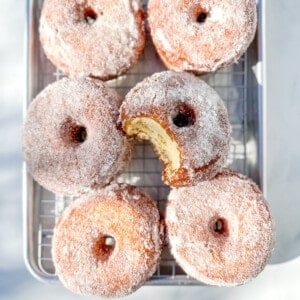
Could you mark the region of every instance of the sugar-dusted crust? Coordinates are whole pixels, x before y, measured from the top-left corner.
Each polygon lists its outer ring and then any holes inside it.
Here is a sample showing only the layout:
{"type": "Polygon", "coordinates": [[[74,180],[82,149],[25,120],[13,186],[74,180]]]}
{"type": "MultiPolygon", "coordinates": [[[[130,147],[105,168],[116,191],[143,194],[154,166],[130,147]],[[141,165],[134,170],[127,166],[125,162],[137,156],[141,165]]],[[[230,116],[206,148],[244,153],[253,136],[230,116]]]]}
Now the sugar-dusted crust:
{"type": "Polygon", "coordinates": [[[69,79],[65,78],[46,87],[30,104],[23,127],[23,155],[29,171],[37,182],[49,190],[59,194],[70,195],[77,195],[95,190],[109,184],[127,165],[130,158],[132,143],[117,126],[121,98],[101,81],[93,79],[69,79]],[[82,128],[86,136],[78,136],[82,128]]]}
{"type": "MultiPolygon", "coordinates": [[[[166,161],[160,157],[163,161],[165,165],[163,173],[163,180],[168,184],[174,186],[182,186],[195,184],[199,181],[208,179],[214,176],[225,164],[229,149],[231,128],[229,123],[227,111],[222,101],[216,92],[203,81],[193,75],[185,73],[178,73],[171,71],[164,71],[166,72],[157,73],[138,84],[128,93],[121,107],[121,118],[125,132],[130,133],[132,125],[135,119],[143,117],[151,119],[159,125],[169,137],[168,144],[174,143],[179,151],[180,160],[179,167],[168,173],[166,161]],[[182,127],[177,127],[174,123],[173,119],[176,114],[177,108],[181,109],[186,107],[191,110],[194,120],[192,126],[182,127]]],[[[147,138],[152,141],[151,137],[145,136],[143,132],[136,134],[140,138],[147,138]]],[[[154,144],[156,152],[160,155],[159,147],[154,144]]],[[[168,151],[174,155],[176,149],[168,151]]]]}
{"type": "Polygon", "coordinates": [[[162,247],[163,233],[158,210],[154,201],[134,187],[114,184],[101,191],[95,196],[87,196],[78,200],[67,208],[56,223],[52,244],[52,253],[57,275],[66,287],[76,293],[87,295],[107,296],[107,297],[128,295],[141,286],[155,271],[159,261],[162,247]],[[113,237],[115,241],[114,249],[109,254],[104,251],[95,251],[95,245],[99,248],[99,240],[106,235],[113,237]]]}
{"type": "Polygon", "coordinates": [[[145,41],[144,16],[140,0],[67,0],[63,1],[59,0],[45,0],[43,4],[39,29],[41,43],[48,58],[60,69],[67,75],[72,76],[87,76],[96,77],[103,80],[114,78],[126,72],[138,59],[144,48],[145,41]],[[84,15],[90,11],[97,17],[93,24],[89,24],[86,20],[84,15]]]}
{"type": "Polygon", "coordinates": [[[207,284],[226,286],[232,286],[245,283],[257,276],[263,269],[270,258],[274,242],[273,223],[269,208],[261,192],[255,183],[244,176],[229,170],[224,170],[211,180],[202,182],[192,187],[186,187],[174,189],[169,193],[166,214],[166,226],[172,254],[187,274],[207,284]],[[214,225],[217,220],[223,220],[224,224],[223,232],[214,232],[214,225]]]}
{"type": "Polygon", "coordinates": [[[189,1],[183,0],[150,0],[148,7],[148,18],[151,31],[151,35],[157,51],[167,67],[176,71],[185,71],[197,73],[202,73],[211,72],[228,65],[237,61],[247,49],[254,37],[256,31],[257,19],[256,0],[193,0],[189,1]],[[197,18],[201,13],[205,13],[206,17],[205,21],[202,23],[197,22],[197,18]]]}

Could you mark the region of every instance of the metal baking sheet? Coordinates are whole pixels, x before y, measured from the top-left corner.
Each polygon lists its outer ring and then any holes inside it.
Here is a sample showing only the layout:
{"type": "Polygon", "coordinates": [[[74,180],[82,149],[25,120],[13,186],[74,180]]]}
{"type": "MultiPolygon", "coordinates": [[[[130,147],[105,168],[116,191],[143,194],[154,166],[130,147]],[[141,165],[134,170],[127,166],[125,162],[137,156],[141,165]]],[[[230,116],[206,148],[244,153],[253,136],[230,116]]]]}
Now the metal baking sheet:
{"type": "MultiPolygon", "coordinates": [[[[217,72],[201,77],[216,90],[224,101],[227,107],[232,127],[232,134],[231,149],[227,164],[231,168],[251,177],[262,187],[263,170],[262,157],[263,150],[262,125],[262,109],[261,88],[256,79],[258,74],[254,71],[262,47],[260,38],[256,38],[246,53],[237,63],[217,72]]],[[[24,165],[23,181],[25,258],[28,268],[34,276],[43,281],[58,281],[51,256],[51,241],[55,219],[74,198],[53,194],[43,188],[33,180],[24,165]]],[[[45,56],[39,42],[38,29],[42,0],[27,0],[27,9],[28,24],[27,31],[27,94],[24,103],[24,118],[29,104],[38,93],[51,82],[58,80],[64,76],[45,56]]],[[[148,142],[138,142],[135,147],[133,158],[127,170],[118,178],[118,182],[125,182],[139,186],[157,201],[160,212],[164,213],[166,198],[170,189],[161,180],[161,164],[157,159],[148,142]]],[[[123,98],[131,88],[146,77],[165,68],[155,51],[148,33],[145,51],[138,64],[125,75],[108,82],[109,86],[115,88],[123,98]]],[[[165,245],[159,267],[147,284],[158,285],[201,284],[188,277],[172,258],[168,249],[168,245],[165,245]]],[[[147,0],[143,3],[146,10],[147,0]]]]}

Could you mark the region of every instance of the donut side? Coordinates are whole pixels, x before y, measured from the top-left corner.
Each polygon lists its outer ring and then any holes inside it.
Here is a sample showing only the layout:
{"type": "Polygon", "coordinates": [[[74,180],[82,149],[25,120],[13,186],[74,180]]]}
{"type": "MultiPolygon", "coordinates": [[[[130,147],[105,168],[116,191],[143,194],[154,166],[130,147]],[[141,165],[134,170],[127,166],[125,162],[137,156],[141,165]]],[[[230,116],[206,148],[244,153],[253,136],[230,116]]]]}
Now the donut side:
{"type": "Polygon", "coordinates": [[[177,186],[192,185],[199,181],[213,177],[225,163],[228,155],[231,131],[227,112],[222,101],[213,89],[204,82],[189,74],[168,71],[154,74],[140,83],[128,93],[121,107],[121,118],[124,130],[129,136],[136,136],[140,139],[150,140],[158,156],[164,165],[163,174],[163,179],[168,185],[177,186]]]}
{"type": "Polygon", "coordinates": [[[271,255],[274,245],[274,225],[268,205],[259,189],[253,181],[235,172],[228,170],[224,170],[211,180],[201,182],[195,186],[174,189],[169,193],[166,215],[166,225],[172,253],[177,261],[186,273],[198,280],[207,284],[223,286],[233,286],[246,283],[257,276],[265,267],[271,255]]]}
{"type": "Polygon", "coordinates": [[[65,286],[73,292],[85,295],[93,295],[110,297],[125,296],[136,290],[154,273],[159,261],[162,247],[163,233],[157,208],[154,201],[134,187],[115,184],[101,191],[96,195],[84,197],[70,205],[63,213],[56,223],[52,244],[52,254],[57,274],[65,286]]]}
{"type": "Polygon", "coordinates": [[[45,0],[42,9],[39,28],[40,40],[46,55],[52,63],[64,72],[67,76],[76,77],[85,77],[89,76],[103,80],[107,80],[115,78],[128,71],[138,60],[143,51],[145,43],[144,14],[140,0],[113,0],[108,3],[104,0],[90,0],[86,1],[72,0],[61,1],[59,0],[45,0]]]}
{"type": "Polygon", "coordinates": [[[245,0],[247,1],[235,0],[218,1],[204,0],[187,1],[181,0],[150,0],[147,13],[152,40],[160,57],[167,67],[176,71],[185,71],[197,74],[201,74],[209,72],[213,72],[220,68],[227,66],[237,61],[246,51],[255,36],[257,24],[257,9],[255,0],[245,0]]]}
{"type": "Polygon", "coordinates": [[[133,144],[118,127],[119,109],[122,100],[117,93],[98,80],[92,79],[69,79],[65,78],[46,87],[30,104],[23,126],[22,140],[23,156],[29,171],[35,180],[47,189],[55,193],[66,195],[77,195],[94,191],[109,184],[127,165],[130,158],[133,144]]]}

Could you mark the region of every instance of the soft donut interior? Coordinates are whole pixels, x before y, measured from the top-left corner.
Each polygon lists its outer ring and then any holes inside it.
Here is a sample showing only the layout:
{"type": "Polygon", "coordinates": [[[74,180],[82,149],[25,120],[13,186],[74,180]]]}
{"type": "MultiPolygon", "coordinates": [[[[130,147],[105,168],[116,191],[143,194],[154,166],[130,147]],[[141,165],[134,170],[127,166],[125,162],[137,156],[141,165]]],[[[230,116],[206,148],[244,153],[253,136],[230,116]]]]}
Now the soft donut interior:
{"type": "Polygon", "coordinates": [[[159,123],[154,120],[150,118],[144,117],[138,117],[129,120],[126,124],[125,132],[130,136],[135,135],[141,139],[149,140],[153,145],[155,150],[160,158],[164,164],[166,175],[169,176],[174,172],[180,168],[180,152],[177,143],[168,135],[166,131],[159,123]]]}

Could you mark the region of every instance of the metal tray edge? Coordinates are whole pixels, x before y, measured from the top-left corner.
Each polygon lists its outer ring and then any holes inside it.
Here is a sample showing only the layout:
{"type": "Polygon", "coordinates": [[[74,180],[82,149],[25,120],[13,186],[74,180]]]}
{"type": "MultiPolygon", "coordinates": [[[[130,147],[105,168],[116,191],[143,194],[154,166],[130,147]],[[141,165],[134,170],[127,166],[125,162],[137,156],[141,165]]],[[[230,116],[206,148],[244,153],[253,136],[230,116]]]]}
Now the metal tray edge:
{"type": "MultiPolygon", "coordinates": [[[[29,186],[33,186],[33,184],[29,185],[29,181],[33,181],[27,171],[26,165],[27,164],[23,163],[22,172],[22,193],[23,215],[23,255],[25,264],[28,270],[34,277],[40,281],[45,282],[57,282],[56,276],[45,276],[39,269],[37,265],[33,263],[34,261],[30,254],[33,250],[33,245],[29,242],[33,239],[30,239],[30,230],[33,218],[32,213],[32,207],[33,203],[29,203],[28,199],[32,198],[33,190],[28,188],[29,186]]],[[[26,12],[25,41],[26,43],[24,52],[25,52],[26,80],[24,96],[27,101],[23,101],[23,105],[22,109],[23,113],[23,119],[25,118],[27,110],[28,104],[31,98],[29,91],[31,91],[31,83],[29,74],[32,72],[31,48],[30,39],[32,27],[31,21],[33,18],[31,17],[32,13],[32,0],[26,0],[26,12]]]]}
{"type": "MultiPolygon", "coordinates": [[[[259,124],[258,140],[259,138],[258,157],[258,162],[260,166],[259,171],[259,181],[265,196],[267,196],[267,183],[266,178],[267,174],[266,163],[266,152],[267,147],[265,143],[266,139],[266,106],[267,92],[265,88],[266,77],[265,70],[265,32],[266,28],[265,19],[265,0],[258,0],[257,4],[258,10],[258,62],[260,62],[260,66],[257,70],[257,75],[262,80],[258,86],[259,124]]],[[[28,202],[29,196],[34,190],[28,190],[29,182],[34,180],[28,174],[25,163],[23,163],[22,186],[23,220],[23,253],[25,264],[29,272],[37,279],[42,282],[53,283],[60,283],[56,276],[52,275],[45,275],[40,271],[38,266],[34,264],[30,254],[33,247],[29,241],[30,231],[29,233],[30,224],[33,218],[30,212],[32,211],[31,207],[28,202]]],[[[26,89],[25,94],[26,101],[23,102],[23,119],[25,117],[28,105],[32,95],[30,94],[32,82],[31,83],[29,74],[31,74],[33,69],[31,57],[32,54],[30,41],[32,22],[32,0],[26,0],[26,18],[25,37],[26,45],[25,50],[26,82],[26,89]]],[[[194,281],[183,278],[179,278],[178,280],[150,280],[146,282],[146,285],[195,285],[194,281]]],[[[201,283],[197,282],[197,285],[202,285],[201,283]]]]}
{"type": "Polygon", "coordinates": [[[266,162],[267,144],[266,146],[267,136],[266,127],[267,121],[266,116],[267,118],[266,110],[267,106],[266,101],[267,97],[266,82],[266,65],[265,55],[266,51],[265,47],[266,43],[265,41],[266,37],[266,19],[265,0],[259,0],[258,3],[258,60],[260,63],[260,69],[258,70],[261,81],[259,85],[258,103],[260,108],[259,113],[258,119],[259,125],[259,140],[260,144],[259,151],[259,157],[258,157],[260,168],[260,182],[262,190],[267,199],[268,194],[267,185],[267,166],[266,162]]]}

